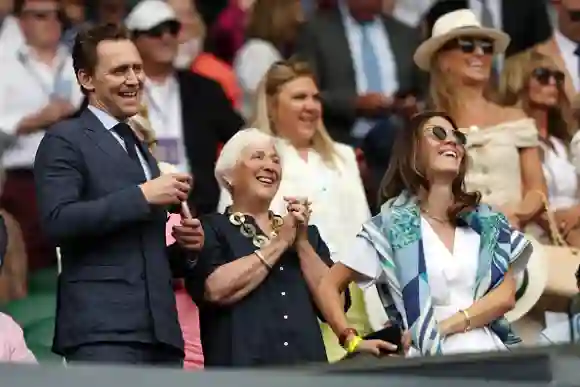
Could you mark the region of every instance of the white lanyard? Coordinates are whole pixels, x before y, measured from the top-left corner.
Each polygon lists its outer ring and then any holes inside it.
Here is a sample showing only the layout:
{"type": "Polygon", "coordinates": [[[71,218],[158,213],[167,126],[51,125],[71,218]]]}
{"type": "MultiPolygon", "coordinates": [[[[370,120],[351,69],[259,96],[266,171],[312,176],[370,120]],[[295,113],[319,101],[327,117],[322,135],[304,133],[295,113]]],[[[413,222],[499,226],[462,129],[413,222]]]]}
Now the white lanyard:
{"type": "Polygon", "coordinates": [[[25,55],[20,52],[18,54],[18,59],[23,66],[35,80],[42,90],[49,98],[56,94],[61,97],[66,97],[67,100],[70,93],[70,86],[67,91],[67,95],[62,95],[63,90],[59,90],[59,84],[64,81],[63,76],[64,76],[63,72],[66,60],[61,60],[58,66],[53,78],[53,82],[50,86],[46,84],[41,76],[36,69],[34,69],[29,60],[25,55]]]}

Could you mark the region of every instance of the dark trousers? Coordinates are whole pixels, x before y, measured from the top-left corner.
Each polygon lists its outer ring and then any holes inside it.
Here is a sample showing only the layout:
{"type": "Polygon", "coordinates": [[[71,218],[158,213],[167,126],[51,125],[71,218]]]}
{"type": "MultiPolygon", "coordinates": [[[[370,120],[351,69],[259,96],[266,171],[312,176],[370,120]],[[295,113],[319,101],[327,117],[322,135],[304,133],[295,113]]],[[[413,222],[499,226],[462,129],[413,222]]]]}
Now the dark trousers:
{"type": "Polygon", "coordinates": [[[139,365],[156,366],[170,368],[183,368],[183,354],[176,349],[167,346],[151,344],[124,342],[117,343],[94,343],[82,345],[66,352],[65,357],[68,364],[80,364],[84,363],[95,364],[124,365],[139,365]]]}
{"type": "Polygon", "coordinates": [[[45,268],[56,264],[56,247],[48,241],[40,225],[40,217],[38,211],[35,189],[34,178],[32,170],[21,169],[23,170],[7,170],[3,191],[0,201],[0,205],[15,218],[21,228],[28,260],[28,265],[29,271],[45,268]]]}

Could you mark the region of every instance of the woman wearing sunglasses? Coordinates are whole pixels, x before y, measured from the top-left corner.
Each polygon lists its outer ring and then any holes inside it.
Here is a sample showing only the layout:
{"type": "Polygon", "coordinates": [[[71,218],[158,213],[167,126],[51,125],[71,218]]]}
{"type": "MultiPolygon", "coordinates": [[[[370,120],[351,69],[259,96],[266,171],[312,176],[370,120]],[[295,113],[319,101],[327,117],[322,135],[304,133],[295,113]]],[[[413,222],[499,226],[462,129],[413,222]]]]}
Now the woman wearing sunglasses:
{"type": "Polygon", "coordinates": [[[470,167],[465,180],[467,189],[481,192],[483,201],[502,211],[514,227],[522,228],[542,211],[541,197],[532,192],[546,192],[546,184],[542,173],[537,132],[534,122],[519,108],[499,106],[489,98],[492,76],[498,69],[498,56],[504,52],[510,40],[506,34],[498,30],[482,27],[474,14],[468,10],[458,10],[441,16],[434,25],[432,37],[422,43],[415,53],[415,63],[422,69],[429,72],[431,77],[430,92],[433,106],[451,115],[467,137],[466,150],[470,160],[470,167]]]}
{"type": "Polygon", "coordinates": [[[503,215],[480,203],[480,193],[465,191],[464,186],[467,158],[464,145],[465,137],[447,114],[436,112],[427,112],[413,117],[408,130],[399,131],[392,160],[382,183],[381,196],[384,203],[379,214],[363,225],[362,230],[351,244],[351,251],[332,267],[319,286],[320,308],[327,321],[349,352],[365,352],[377,355],[393,350],[392,345],[380,340],[365,340],[348,324],[342,309],[340,294],[352,280],[366,288],[375,284],[382,288],[382,299],[392,324],[401,328],[403,348],[409,336],[412,345],[407,355],[431,355],[502,350],[521,341],[512,332],[503,315],[514,307],[516,289],[514,276],[524,270],[533,249],[522,233],[511,228],[503,215]]]}
{"type": "MultiPolygon", "coordinates": [[[[564,88],[566,76],[557,67],[552,59],[534,50],[529,50],[507,59],[499,86],[499,94],[502,104],[520,107],[536,122],[541,146],[540,150],[544,174],[548,188],[548,200],[551,208],[554,212],[557,226],[568,243],[574,246],[580,247],[580,201],[578,195],[578,179],[575,168],[570,159],[568,150],[572,139],[573,121],[570,104],[564,88]]],[[[550,243],[551,231],[545,215],[537,219],[536,234],[542,241],[550,243]]]]}

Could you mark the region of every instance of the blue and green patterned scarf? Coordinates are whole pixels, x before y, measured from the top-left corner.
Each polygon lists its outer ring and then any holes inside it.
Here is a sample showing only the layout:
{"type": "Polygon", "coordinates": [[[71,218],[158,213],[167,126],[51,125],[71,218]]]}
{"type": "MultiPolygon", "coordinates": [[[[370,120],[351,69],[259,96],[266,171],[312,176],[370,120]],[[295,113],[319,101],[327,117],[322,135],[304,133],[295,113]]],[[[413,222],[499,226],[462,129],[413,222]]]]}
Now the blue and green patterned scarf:
{"type": "MultiPolygon", "coordinates": [[[[390,200],[383,205],[379,214],[364,224],[359,236],[368,240],[378,252],[386,280],[386,285],[379,288],[387,314],[392,321],[410,330],[414,346],[424,355],[442,354],[441,339],[434,315],[425,261],[421,232],[421,217],[416,197],[410,196],[406,191],[396,198],[390,200]],[[402,301],[405,310],[397,310],[394,300],[402,301]]],[[[488,205],[479,205],[476,209],[460,216],[460,226],[469,227],[480,235],[479,261],[476,273],[476,283],[473,296],[474,300],[478,300],[501,283],[510,265],[520,257],[527,259],[531,253],[532,246],[522,233],[511,228],[503,214],[493,211],[488,205]]],[[[507,347],[522,341],[513,333],[507,320],[503,317],[492,322],[489,327],[507,347]]]]}

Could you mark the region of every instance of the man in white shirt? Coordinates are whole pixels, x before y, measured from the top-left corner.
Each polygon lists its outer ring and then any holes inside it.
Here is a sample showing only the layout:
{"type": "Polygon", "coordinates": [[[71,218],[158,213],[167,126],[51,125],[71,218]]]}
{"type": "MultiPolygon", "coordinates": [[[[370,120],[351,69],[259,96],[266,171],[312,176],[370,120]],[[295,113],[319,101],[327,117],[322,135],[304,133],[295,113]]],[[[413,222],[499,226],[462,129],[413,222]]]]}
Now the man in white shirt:
{"type": "Polygon", "coordinates": [[[1,205],[16,218],[21,225],[26,246],[30,270],[46,267],[56,261],[55,248],[45,240],[39,225],[32,169],[37,149],[46,129],[56,122],[74,113],[82,101],[82,95],[75,81],[72,62],[67,50],[59,45],[62,25],[59,16],[59,2],[55,0],[17,0],[15,4],[14,12],[19,22],[26,44],[21,46],[13,56],[5,56],[0,63],[0,114],[0,130],[5,137],[12,136],[16,144],[2,156],[2,163],[6,171],[5,185],[1,199],[1,205]]]}

